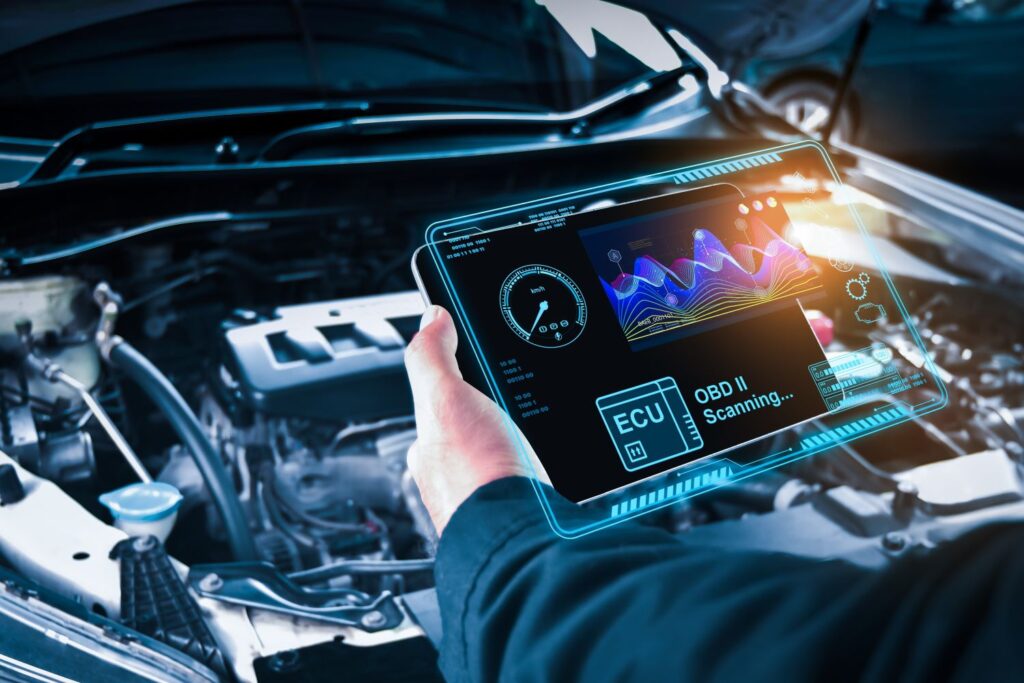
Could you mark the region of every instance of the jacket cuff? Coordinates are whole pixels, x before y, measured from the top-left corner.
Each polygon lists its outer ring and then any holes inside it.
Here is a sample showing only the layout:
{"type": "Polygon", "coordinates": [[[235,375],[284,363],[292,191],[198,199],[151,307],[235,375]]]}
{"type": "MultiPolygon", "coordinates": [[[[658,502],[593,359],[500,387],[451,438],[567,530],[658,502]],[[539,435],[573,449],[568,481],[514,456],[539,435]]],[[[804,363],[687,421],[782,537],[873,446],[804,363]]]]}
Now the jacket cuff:
{"type": "MultiPolygon", "coordinates": [[[[435,558],[435,577],[443,631],[442,652],[442,669],[457,680],[467,671],[467,611],[482,574],[491,562],[527,538],[538,540],[549,537],[554,542],[557,538],[546,520],[531,479],[524,477],[509,477],[492,482],[480,488],[459,506],[442,533],[435,558]]],[[[560,520],[567,515],[585,513],[545,484],[545,493],[560,520]]]]}
{"type": "Polygon", "coordinates": [[[509,539],[526,528],[546,522],[531,479],[522,476],[503,478],[480,487],[456,509],[442,533],[436,553],[435,573],[440,595],[455,597],[459,594],[463,599],[473,578],[489,557],[509,539]]]}
{"type": "Polygon", "coordinates": [[[527,536],[548,533],[554,538],[554,532],[549,528],[532,482],[529,478],[519,476],[500,479],[481,486],[459,506],[441,533],[434,562],[434,578],[437,588],[437,599],[440,609],[442,636],[440,664],[445,676],[461,683],[468,672],[467,611],[481,574],[491,561],[525,532],[527,536]]]}

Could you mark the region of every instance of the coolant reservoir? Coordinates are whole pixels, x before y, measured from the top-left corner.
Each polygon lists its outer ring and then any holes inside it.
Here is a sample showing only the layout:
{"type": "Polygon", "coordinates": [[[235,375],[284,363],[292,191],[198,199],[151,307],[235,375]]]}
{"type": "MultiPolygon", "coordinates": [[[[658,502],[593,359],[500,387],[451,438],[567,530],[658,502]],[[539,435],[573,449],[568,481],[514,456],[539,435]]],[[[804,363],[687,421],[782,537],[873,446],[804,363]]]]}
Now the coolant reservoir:
{"type": "Polygon", "coordinates": [[[143,482],[129,485],[120,489],[99,496],[99,501],[109,509],[114,519],[115,526],[131,536],[143,536],[154,535],[163,543],[173,528],[178,509],[183,499],[178,489],[170,484],[159,482],[143,482]]]}
{"type": "MultiPolygon", "coordinates": [[[[58,275],[6,280],[0,280],[0,350],[11,352],[21,348],[15,327],[20,320],[31,321],[33,337],[38,339],[49,332],[59,343],[54,347],[40,346],[37,351],[60,365],[64,371],[89,388],[96,384],[100,370],[99,354],[93,341],[92,329],[94,312],[85,283],[74,277],[58,275]]],[[[69,388],[37,378],[30,378],[29,390],[32,395],[48,401],[61,397],[78,400],[69,388]]]]}

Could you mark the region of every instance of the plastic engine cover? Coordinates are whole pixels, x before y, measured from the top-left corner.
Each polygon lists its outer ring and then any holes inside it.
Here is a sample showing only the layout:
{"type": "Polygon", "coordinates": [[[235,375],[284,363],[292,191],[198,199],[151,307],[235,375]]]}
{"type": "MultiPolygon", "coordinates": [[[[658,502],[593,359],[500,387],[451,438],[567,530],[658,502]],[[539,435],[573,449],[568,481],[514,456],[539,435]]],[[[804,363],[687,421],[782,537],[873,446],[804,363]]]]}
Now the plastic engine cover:
{"type": "Polygon", "coordinates": [[[226,372],[235,385],[231,389],[251,410],[273,415],[325,420],[355,420],[412,413],[412,403],[404,368],[404,349],[417,328],[424,305],[417,291],[280,308],[272,320],[227,327],[224,336],[227,348],[226,372]]]}

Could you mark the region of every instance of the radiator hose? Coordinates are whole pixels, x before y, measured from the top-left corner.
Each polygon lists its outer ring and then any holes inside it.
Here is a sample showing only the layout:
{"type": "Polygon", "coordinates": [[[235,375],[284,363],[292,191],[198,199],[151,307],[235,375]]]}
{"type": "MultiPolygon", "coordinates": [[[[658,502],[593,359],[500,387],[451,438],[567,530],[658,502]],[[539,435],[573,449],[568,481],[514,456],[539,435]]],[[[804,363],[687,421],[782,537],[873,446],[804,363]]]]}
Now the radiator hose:
{"type": "Polygon", "coordinates": [[[220,457],[204,433],[198,419],[180,394],[163,373],[128,343],[117,337],[116,342],[110,345],[107,355],[111,364],[134,382],[156,404],[192,457],[221,516],[232,555],[236,561],[248,561],[259,559],[247,520],[230,477],[220,457]]]}

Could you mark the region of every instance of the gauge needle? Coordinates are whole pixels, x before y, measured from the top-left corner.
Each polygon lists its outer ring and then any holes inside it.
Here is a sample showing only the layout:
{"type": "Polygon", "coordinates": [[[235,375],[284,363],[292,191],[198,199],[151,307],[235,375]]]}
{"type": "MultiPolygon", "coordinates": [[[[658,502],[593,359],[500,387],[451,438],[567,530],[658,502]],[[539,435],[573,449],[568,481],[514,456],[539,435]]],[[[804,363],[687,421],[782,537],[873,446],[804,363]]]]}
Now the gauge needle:
{"type": "Polygon", "coordinates": [[[532,336],[534,330],[537,326],[543,314],[548,308],[548,303],[545,299],[539,303],[539,309],[534,321],[529,331],[528,336],[532,336]]]}

